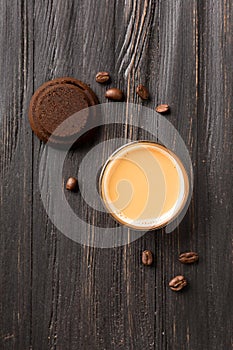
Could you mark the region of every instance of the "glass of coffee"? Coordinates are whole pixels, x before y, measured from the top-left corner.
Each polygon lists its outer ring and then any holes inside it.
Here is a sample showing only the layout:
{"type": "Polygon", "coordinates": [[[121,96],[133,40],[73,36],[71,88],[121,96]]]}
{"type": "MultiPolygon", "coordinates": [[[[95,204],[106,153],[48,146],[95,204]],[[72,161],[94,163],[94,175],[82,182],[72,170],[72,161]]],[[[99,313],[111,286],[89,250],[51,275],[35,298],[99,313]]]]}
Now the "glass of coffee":
{"type": "Polygon", "coordinates": [[[99,182],[99,189],[102,200],[106,209],[113,217],[118,222],[132,229],[141,230],[154,230],[165,226],[177,218],[182,211],[187,201],[189,192],[189,178],[183,165],[177,155],[167,148],[160,144],[152,141],[136,141],[124,145],[115,151],[106,162],[101,172],[99,182]]]}

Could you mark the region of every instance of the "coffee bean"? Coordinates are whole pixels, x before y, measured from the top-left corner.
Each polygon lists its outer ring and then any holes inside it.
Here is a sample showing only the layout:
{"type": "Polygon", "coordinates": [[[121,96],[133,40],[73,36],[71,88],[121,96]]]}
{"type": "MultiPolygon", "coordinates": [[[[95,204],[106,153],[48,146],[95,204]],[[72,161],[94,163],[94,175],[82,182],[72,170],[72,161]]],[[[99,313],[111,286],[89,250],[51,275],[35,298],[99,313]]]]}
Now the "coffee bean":
{"type": "Polygon", "coordinates": [[[108,72],[98,72],[96,76],[96,82],[101,83],[105,83],[109,81],[110,80],[110,76],[108,72]]]}
{"type": "Polygon", "coordinates": [[[116,88],[111,88],[107,90],[105,94],[105,97],[111,100],[120,101],[124,100],[123,99],[123,93],[120,89],[116,88]]]}
{"type": "Polygon", "coordinates": [[[72,177],[71,177],[67,180],[66,185],[66,189],[71,191],[75,191],[77,188],[78,182],[76,178],[72,177]]]}
{"type": "Polygon", "coordinates": [[[180,275],[179,275],[175,277],[169,282],[169,288],[170,286],[171,290],[175,291],[179,291],[184,288],[187,284],[187,282],[184,276],[180,275]]]}
{"type": "Polygon", "coordinates": [[[143,264],[148,266],[152,264],[153,262],[153,255],[151,251],[147,250],[145,250],[144,252],[143,250],[142,257],[142,262],[143,264]]]}
{"type": "Polygon", "coordinates": [[[140,84],[137,87],[136,91],[137,93],[141,98],[141,99],[146,100],[148,100],[149,96],[149,93],[147,89],[144,85],[140,84]]]}
{"type": "Polygon", "coordinates": [[[184,264],[190,264],[195,262],[198,261],[199,257],[197,253],[195,252],[186,252],[179,255],[179,261],[184,264]]]}
{"type": "Polygon", "coordinates": [[[156,108],[156,111],[159,113],[167,113],[169,110],[170,109],[168,104],[160,104],[162,105],[158,105],[156,108]]]}

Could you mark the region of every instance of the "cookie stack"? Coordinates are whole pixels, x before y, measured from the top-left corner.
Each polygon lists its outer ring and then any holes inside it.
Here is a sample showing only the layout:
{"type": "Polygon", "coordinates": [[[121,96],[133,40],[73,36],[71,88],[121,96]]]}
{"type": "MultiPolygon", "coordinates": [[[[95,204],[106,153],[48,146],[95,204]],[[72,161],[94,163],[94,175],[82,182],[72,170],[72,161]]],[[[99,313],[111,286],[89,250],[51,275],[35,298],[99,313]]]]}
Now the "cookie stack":
{"type": "Polygon", "coordinates": [[[55,145],[60,145],[69,143],[75,140],[79,137],[79,134],[83,134],[85,129],[90,129],[91,117],[90,119],[88,107],[98,104],[98,99],[94,92],[84,83],[73,78],[66,77],[64,78],[59,78],[45,83],[36,91],[31,100],[29,110],[29,120],[32,129],[41,141],[48,142],[55,145]],[[82,113],[76,113],[82,110],[82,113]]]}

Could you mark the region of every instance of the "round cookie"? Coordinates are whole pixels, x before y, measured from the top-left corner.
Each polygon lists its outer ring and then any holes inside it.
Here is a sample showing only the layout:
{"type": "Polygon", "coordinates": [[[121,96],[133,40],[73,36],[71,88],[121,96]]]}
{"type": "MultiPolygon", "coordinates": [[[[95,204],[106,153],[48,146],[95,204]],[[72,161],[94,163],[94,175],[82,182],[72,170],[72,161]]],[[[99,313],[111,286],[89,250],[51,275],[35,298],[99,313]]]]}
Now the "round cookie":
{"type": "Polygon", "coordinates": [[[45,83],[35,92],[31,100],[29,108],[29,120],[32,129],[39,139],[45,142],[49,141],[54,144],[64,144],[69,143],[73,140],[77,139],[79,133],[86,127],[91,124],[89,113],[87,108],[99,103],[95,94],[87,85],[80,81],[73,78],[66,77],[64,78],[59,78],[45,83]],[[80,115],[77,124],[77,118],[75,118],[75,123],[72,123],[72,118],[68,118],[81,110],[85,110],[80,115]],[[58,127],[62,124],[62,127],[58,127]]]}

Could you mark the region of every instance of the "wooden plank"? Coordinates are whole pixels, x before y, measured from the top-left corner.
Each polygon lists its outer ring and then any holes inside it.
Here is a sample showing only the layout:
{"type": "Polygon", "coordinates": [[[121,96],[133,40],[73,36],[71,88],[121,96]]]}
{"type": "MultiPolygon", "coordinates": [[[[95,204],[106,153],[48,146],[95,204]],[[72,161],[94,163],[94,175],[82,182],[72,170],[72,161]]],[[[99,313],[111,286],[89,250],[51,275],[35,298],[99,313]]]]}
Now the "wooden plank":
{"type": "Polygon", "coordinates": [[[208,330],[203,336],[208,334],[208,344],[209,348],[221,347],[225,349],[230,349],[232,345],[232,300],[230,293],[232,282],[232,267],[230,261],[232,254],[231,244],[232,221],[230,212],[233,202],[231,181],[232,165],[232,129],[233,125],[230,107],[232,103],[232,64],[231,60],[232,54],[232,36],[233,26],[231,20],[233,7],[228,1],[207,1],[205,8],[199,8],[200,18],[199,24],[200,50],[199,94],[198,113],[199,117],[198,122],[198,188],[200,192],[196,205],[198,218],[198,249],[202,254],[202,264],[197,276],[201,278],[197,292],[201,297],[198,307],[207,321],[205,326],[208,330]]]}
{"type": "MultiPolygon", "coordinates": [[[[34,205],[33,209],[35,217],[33,223],[34,236],[33,283],[33,294],[32,303],[33,307],[32,330],[32,347],[43,349],[59,349],[76,347],[78,337],[73,329],[73,325],[79,325],[80,306],[82,302],[80,298],[79,286],[82,252],[82,248],[58,232],[47,216],[40,197],[38,180],[39,176],[39,165],[44,146],[34,137],[34,158],[35,162],[34,173],[34,205]]],[[[82,29],[83,21],[83,4],[73,1],[49,1],[45,3],[41,2],[35,2],[34,36],[35,47],[34,62],[35,66],[34,73],[35,88],[39,87],[44,81],[63,76],[73,76],[83,80],[83,33],[82,29]],[[78,64],[74,63],[75,58],[78,64]]]]}
{"type": "MultiPolygon", "coordinates": [[[[172,109],[168,118],[177,129],[186,143],[191,156],[194,167],[194,176],[196,181],[197,120],[198,60],[198,40],[197,35],[198,15],[196,2],[167,2],[159,1],[159,10],[159,60],[158,64],[159,68],[157,80],[157,103],[168,103],[172,109]]],[[[197,273],[197,266],[182,266],[178,260],[179,254],[184,251],[197,250],[197,239],[195,204],[195,198],[199,197],[196,187],[190,207],[183,221],[175,231],[169,234],[162,232],[157,241],[157,247],[158,267],[156,277],[156,304],[158,308],[156,312],[156,326],[157,334],[156,349],[196,349],[199,341],[203,344],[203,348],[208,348],[204,334],[206,329],[200,332],[199,310],[197,306],[198,300],[195,296],[196,285],[200,279],[197,273]],[[190,286],[181,293],[174,293],[169,289],[168,284],[171,279],[180,274],[185,275],[190,286]],[[192,321],[194,316],[196,322],[192,321]]]]}
{"type": "Polygon", "coordinates": [[[1,231],[1,262],[0,266],[1,284],[1,317],[0,326],[1,332],[0,349],[29,349],[31,342],[31,261],[32,248],[31,244],[32,226],[32,142],[30,129],[27,118],[27,112],[28,102],[33,90],[33,28],[32,24],[33,14],[32,2],[22,1],[9,2],[1,1],[0,6],[1,19],[0,24],[0,42],[1,46],[0,65],[1,86],[0,109],[0,125],[1,129],[0,158],[1,177],[0,188],[0,197],[1,209],[0,213],[1,231]]]}

